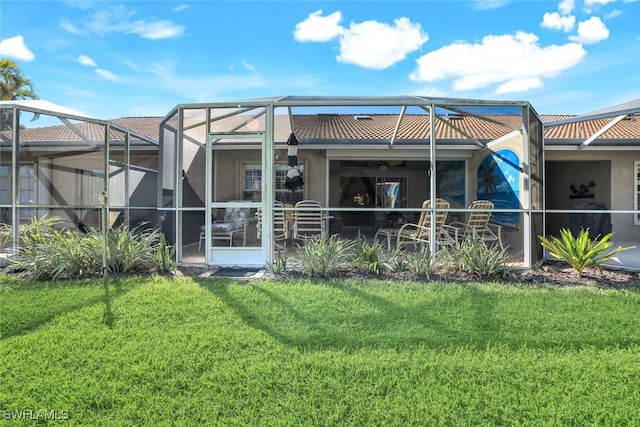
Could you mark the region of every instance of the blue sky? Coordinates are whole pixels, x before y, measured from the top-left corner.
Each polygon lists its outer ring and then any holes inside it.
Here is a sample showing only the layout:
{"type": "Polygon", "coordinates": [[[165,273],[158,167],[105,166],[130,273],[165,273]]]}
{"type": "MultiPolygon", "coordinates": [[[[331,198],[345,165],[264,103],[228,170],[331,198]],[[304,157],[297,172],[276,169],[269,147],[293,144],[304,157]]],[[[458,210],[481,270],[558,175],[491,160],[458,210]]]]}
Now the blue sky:
{"type": "Polygon", "coordinates": [[[0,2],[0,57],[12,58],[34,84],[38,97],[101,119],[129,116],[166,115],[176,104],[288,95],[347,95],[351,96],[422,95],[443,97],[530,101],[540,114],[579,114],[640,98],[640,0],[595,0],[525,1],[507,0],[427,1],[56,1],[4,0],[0,2]]]}

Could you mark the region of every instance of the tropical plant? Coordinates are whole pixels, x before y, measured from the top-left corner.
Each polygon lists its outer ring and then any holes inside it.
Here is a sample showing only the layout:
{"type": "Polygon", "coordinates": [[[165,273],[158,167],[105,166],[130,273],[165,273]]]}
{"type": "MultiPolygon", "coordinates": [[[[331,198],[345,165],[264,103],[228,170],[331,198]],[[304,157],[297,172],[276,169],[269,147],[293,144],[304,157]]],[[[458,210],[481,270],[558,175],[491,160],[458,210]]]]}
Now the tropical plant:
{"type": "Polygon", "coordinates": [[[172,246],[167,243],[164,233],[161,232],[156,253],[156,264],[159,271],[163,273],[172,272],[176,270],[176,265],[174,259],[176,250],[175,246],[172,246]]]}
{"type": "Polygon", "coordinates": [[[174,271],[173,257],[176,249],[167,244],[163,234],[157,229],[148,228],[146,222],[130,230],[124,225],[108,230],[104,235],[100,230],[89,229],[87,233],[79,233],[71,229],[60,230],[60,218],[45,216],[41,218],[33,217],[30,223],[20,226],[20,247],[18,253],[11,259],[10,269],[24,272],[29,277],[35,279],[63,279],[97,275],[105,268],[109,272],[151,271],[154,266],[161,272],[174,271]]]}
{"type": "Polygon", "coordinates": [[[283,254],[283,251],[278,251],[275,256],[273,262],[267,263],[269,270],[273,273],[277,275],[286,273],[287,267],[287,260],[286,255],[283,254]]]}
{"type": "Polygon", "coordinates": [[[581,276],[585,268],[592,266],[601,273],[602,271],[602,264],[613,260],[618,261],[614,255],[620,252],[632,248],[619,246],[614,248],[611,239],[614,233],[610,232],[601,237],[598,235],[593,241],[589,237],[589,228],[581,229],[577,236],[574,237],[570,230],[564,228],[560,230],[560,238],[552,236],[549,239],[543,236],[538,236],[543,247],[547,249],[552,256],[567,263],[581,276]]]}
{"type": "Polygon", "coordinates": [[[328,238],[320,237],[306,238],[303,244],[298,247],[297,252],[303,272],[310,276],[319,276],[326,277],[337,270],[343,264],[348,262],[349,258],[349,253],[355,242],[342,239],[337,235],[333,235],[328,238]]]}
{"type": "Polygon", "coordinates": [[[405,257],[409,271],[414,274],[421,276],[425,276],[429,279],[434,267],[430,249],[427,245],[423,245],[420,250],[412,251],[406,251],[406,257],[405,257]]]}
{"type": "Polygon", "coordinates": [[[378,242],[369,243],[366,238],[359,233],[358,237],[353,246],[354,248],[354,254],[352,260],[353,268],[376,274],[382,273],[386,268],[386,266],[382,255],[384,251],[380,243],[378,242]]]}
{"type": "Polygon", "coordinates": [[[0,100],[33,99],[37,99],[37,96],[33,90],[32,82],[24,76],[16,63],[7,58],[0,58],[0,100]]]}
{"type": "MultiPolygon", "coordinates": [[[[0,100],[12,100],[39,99],[34,91],[32,82],[24,76],[16,63],[8,58],[0,58],[0,100]]],[[[12,112],[9,110],[3,110],[0,113],[0,130],[4,130],[11,127],[11,118],[12,112]]],[[[40,116],[34,113],[33,120],[35,120],[40,116]]]]}
{"type": "Polygon", "coordinates": [[[477,277],[481,278],[498,274],[504,274],[508,272],[508,251],[497,246],[489,246],[482,240],[471,238],[467,238],[458,245],[453,248],[453,255],[457,265],[457,269],[477,277]]]}
{"type": "Polygon", "coordinates": [[[394,272],[399,272],[406,271],[409,267],[409,263],[407,257],[407,251],[406,247],[395,248],[393,251],[383,253],[384,259],[385,264],[388,269],[394,272]]]}

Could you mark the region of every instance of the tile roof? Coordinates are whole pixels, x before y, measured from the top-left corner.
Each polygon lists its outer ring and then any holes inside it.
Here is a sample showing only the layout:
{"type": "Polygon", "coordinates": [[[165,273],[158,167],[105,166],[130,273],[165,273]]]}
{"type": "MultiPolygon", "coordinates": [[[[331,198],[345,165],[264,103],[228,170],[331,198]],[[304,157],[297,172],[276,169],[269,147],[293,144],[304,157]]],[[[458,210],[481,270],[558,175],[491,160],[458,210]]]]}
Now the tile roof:
{"type": "MultiPolygon", "coordinates": [[[[354,144],[373,143],[389,143],[394,133],[399,116],[394,114],[318,114],[314,115],[293,115],[295,133],[301,144],[340,143],[350,142],[354,144]]],[[[471,143],[463,133],[470,135],[480,141],[490,141],[505,135],[521,126],[521,116],[505,115],[484,116],[487,120],[472,116],[451,115],[436,121],[436,137],[443,143],[471,143]]],[[[544,128],[546,145],[578,144],[608,124],[611,119],[601,118],[544,128]]],[[[640,145],[640,114],[629,116],[602,134],[592,145],[612,145],[627,144],[640,145]]],[[[21,142],[82,143],[82,139],[66,125],[21,129],[20,134],[21,142]]],[[[423,143],[429,140],[431,130],[428,115],[404,115],[397,133],[397,143],[423,143]]],[[[159,136],[159,127],[162,117],[122,117],[111,121],[158,142],[159,136]]],[[[104,138],[104,129],[102,125],[80,121],[76,127],[91,140],[100,141],[104,138]]],[[[276,119],[276,142],[284,144],[290,132],[288,116],[278,115],[276,119]]],[[[223,122],[228,131],[238,125],[237,131],[251,130],[245,119],[232,116],[223,122]]],[[[544,123],[575,117],[558,115],[544,115],[540,117],[544,123]]],[[[122,132],[112,130],[112,142],[121,142],[123,138],[122,132]]],[[[10,134],[4,133],[0,136],[6,141],[10,141],[10,134]]]]}
{"type": "MultiPolygon", "coordinates": [[[[74,145],[86,145],[86,141],[69,127],[63,124],[62,125],[28,128],[21,129],[19,135],[21,143],[36,145],[46,145],[50,146],[55,144],[74,145]]],[[[162,117],[128,117],[112,120],[115,124],[119,125],[150,139],[157,142],[159,138],[159,127],[162,117]]],[[[101,142],[104,140],[105,129],[104,125],[91,122],[78,122],[73,124],[77,129],[88,141],[101,142]]],[[[124,133],[116,128],[112,128],[110,134],[111,141],[117,144],[122,144],[124,140],[124,133]]],[[[5,143],[11,141],[11,135],[10,131],[0,132],[0,140],[5,143]]],[[[137,138],[133,137],[130,142],[134,144],[137,138]]]]}

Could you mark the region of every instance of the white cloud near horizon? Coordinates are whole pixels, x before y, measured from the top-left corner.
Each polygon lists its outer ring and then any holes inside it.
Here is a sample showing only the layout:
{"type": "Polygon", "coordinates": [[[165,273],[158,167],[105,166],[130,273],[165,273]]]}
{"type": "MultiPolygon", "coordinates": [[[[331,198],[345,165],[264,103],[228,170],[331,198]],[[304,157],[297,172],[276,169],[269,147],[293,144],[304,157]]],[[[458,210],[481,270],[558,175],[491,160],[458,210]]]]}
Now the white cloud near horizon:
{"type": "Polygon", "coordinates": [[[501,94],[525,91],[543,86],[543,80],[555,77],[562,72],[575,66],[587,55],[581,43],[571,43],[541,47],[537,35],[518,31],[515,35],[495,35],[485,36],[480,43],[457,42],[425,54],[417,60],[417,69],[408,76],[412,81],[429,83],[450,78],[453,79],[452,88],[457,91],[465,91],[496,85],[495,93],[501,94]]]}
{"type": "Polygon", "coordinates": [[[593,17],[585,21],[578,23],[577,35],[569,37],[570,40],[576,42],[584,44],[592,44],[597,43],[608,38],[610,33],[606,26],[599,17],[593,17]]]}
{"type": "Polygon", "coordinates": [[[339,38],[339,55],[335,58],[340,62],[357,65],[365,68],[377,70],[385,69],[406,58],[408,54],[419,49],[429,38],[420,25],[412,22],[406,17],[395,19],[392,25],[372,20],[357,23],[352,22],[348,28],[341,27],[342,14],[338,11],[323,17],[321,9],[312,13],[303,21],[297,24],[294,33],[294,40],[301,42],[326,42],[335,38],[339,38]]]}
{"type": "Polygon", "coordinates": [[[9,57],[28,62],[35,60],[35,55],[27,46],[24,41],[23,36],[19,35],[9,38],[0,40],[0,55],[9,57]]]}

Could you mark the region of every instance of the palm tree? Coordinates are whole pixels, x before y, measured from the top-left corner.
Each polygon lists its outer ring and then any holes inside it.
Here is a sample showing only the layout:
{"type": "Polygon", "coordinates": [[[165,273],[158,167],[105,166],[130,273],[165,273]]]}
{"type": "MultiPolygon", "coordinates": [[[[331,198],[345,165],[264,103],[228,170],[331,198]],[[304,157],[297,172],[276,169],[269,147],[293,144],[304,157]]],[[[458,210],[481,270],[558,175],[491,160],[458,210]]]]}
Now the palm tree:
{"type": "MultiPolygon", "coordinates": [[[[39,99],[33,90],[33,85],[31,81],[22,75],[22,73],[17,64],[8,58],[0,58],[0,100],[14,100],[39,99]]],[[[0,129],[4,129],[11,126],[11,111],[3,111],[0,115],[0,129]]],[[[35,114],[33,120],[38,119],[38,114],[35,114]]]]}
{"type": "Polygon", "coordinates": [[[33,86],[31,81],[23,76],[17,64],[11,60],[6,58],[0,58],[0,100],[39,99],[33,90],[33,86]]]}

